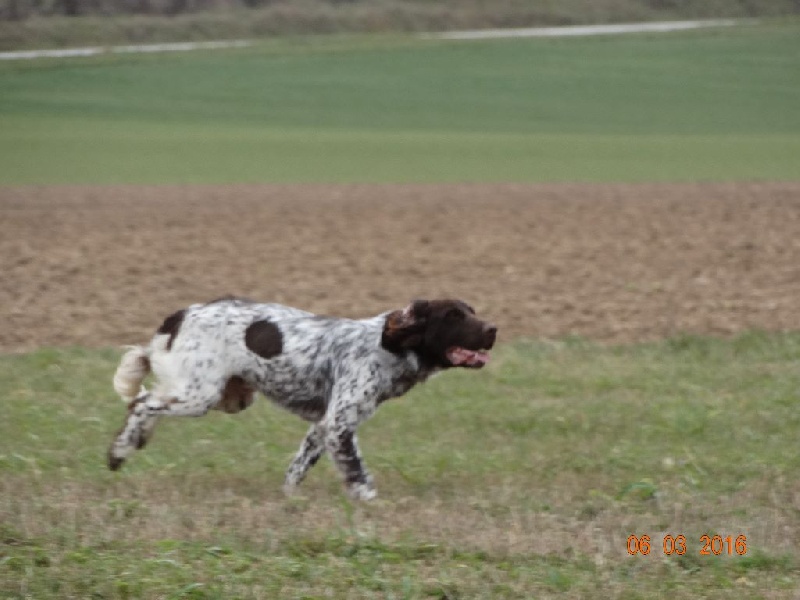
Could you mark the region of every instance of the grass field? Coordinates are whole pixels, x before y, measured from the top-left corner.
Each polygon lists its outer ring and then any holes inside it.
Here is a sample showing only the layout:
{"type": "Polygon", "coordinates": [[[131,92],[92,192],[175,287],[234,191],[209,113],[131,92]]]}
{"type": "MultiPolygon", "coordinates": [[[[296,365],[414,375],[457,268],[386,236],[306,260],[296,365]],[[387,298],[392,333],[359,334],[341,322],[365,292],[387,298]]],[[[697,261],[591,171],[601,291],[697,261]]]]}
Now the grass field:
{"type": "Polygon", "coordinates": [[[134,56],[0,65],[0,184],[51,183],[165,183],[405,181],[664,181],[797,179],[800,175],[800,70],[800,27],[795,21],[709,32],[561,40],[507,40],[448,43],[405,39],[329,38],[273,42],[251,49],[186,55],[134,56]]]}
{"type": "Polygon", "coordinates": [[[263,402],[235,417],[215,414],[200,420],[178,419],[161,423],[152,444],[116,475],[105,470],[103,451],[125,407],[108,392],[117,352],[68,349],[0,357],[0,391],[5,403],[0,427],[0,595],[4,598],[467,598],[605,598],[706,597],[791,598],[797,589],[800,497],[797,478],[800,460],[792,445],[800,433],[797,409],[799,335],[752,334],[721,341],[686,336],[652,344],[607,348],[577,339],[554,342],[518,342],[499,349],[492,364],[480,373],[447,373],[401,400],[389,402],[361,432],[362,445],[383,497],[376,504],[353,506],[344,500],[333,467],[325,460],[310,475],[299,497],[287,503],[279,493],[283,470],[304,431],[302,422],[263,402]],[[746,554],[701,555],[701,535],[746,536],[746,554]],[[651,554],[630,556],[625,547],[631,534],[651,536],[651,554]],[[686,554],[665,556],[662,541],[666,534],[687,536],[686,554]]]}

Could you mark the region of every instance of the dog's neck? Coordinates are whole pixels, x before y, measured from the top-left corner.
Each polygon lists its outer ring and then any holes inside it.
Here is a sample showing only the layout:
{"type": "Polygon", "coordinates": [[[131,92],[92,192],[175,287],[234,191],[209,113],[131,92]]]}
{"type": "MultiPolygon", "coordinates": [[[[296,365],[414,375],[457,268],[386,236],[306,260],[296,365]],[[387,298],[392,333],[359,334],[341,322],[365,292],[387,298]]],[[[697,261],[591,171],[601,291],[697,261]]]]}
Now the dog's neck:
{"type": "Polygon", "coordinates": [[[430,377],[440,372],[440,368],[429,364],[416,352],[411,349],[400,354],[387,352],[389,359],[398,364],[396,368],[392,370],[393,374],[387,393],[381,395],[379,403],[391,398],[403,395],[416,385],[425,381],[430,377]]]}

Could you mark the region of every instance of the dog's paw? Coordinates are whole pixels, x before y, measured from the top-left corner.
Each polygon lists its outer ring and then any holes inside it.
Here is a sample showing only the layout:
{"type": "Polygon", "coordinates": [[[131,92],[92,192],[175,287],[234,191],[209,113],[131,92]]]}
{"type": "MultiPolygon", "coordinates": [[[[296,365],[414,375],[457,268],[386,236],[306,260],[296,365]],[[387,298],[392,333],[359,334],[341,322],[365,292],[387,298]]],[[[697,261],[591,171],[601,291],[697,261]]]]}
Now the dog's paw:
{"type": "Polygon", "coordinates": [[[295,482],[286,481],[282,486],[282,490],[285,496],[291,498],[297,494],[298,486],[295,482]]]}
{"type": "Polygon", "coordinates": [[[359,501],[369,501],[375,499],[377,496],[377,492],[371,482],[365,483],[357,482],[348,485],[347,492],[351,499],[359,501]]]}
{"type": "Polygon", "coordinates": [[[108,467],[111,471],[117,471],[121,467],[125,460],[125,457],[118,457],[114,456],[111,452],[109,452],[107,461],[108,467]]]}

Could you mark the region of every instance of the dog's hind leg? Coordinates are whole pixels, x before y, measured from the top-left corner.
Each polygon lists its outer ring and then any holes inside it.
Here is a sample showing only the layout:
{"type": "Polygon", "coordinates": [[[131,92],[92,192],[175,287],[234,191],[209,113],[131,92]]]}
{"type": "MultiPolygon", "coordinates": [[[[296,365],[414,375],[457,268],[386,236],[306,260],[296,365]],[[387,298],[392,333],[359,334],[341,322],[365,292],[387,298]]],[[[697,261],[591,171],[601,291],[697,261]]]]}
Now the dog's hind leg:
{"type": "Polygon", "coordinates": [[[108,465],[111,470],[117,470],[124,461],[126,457],[136,449],[144,448],[153,430],[157,417],[147,415],[146,402],[154,395],[150,392],[142,392],[128,404],[128,413],[122,428],[118,432],[109,450],[108,457],[108,465]]]}
{"type": "Polygon", "coordinates": [[[225,384],[225,379],[211,381],[208,377],[189,381],[178,390],[158,389],[152,392],[143,392],[129,404],[128,413],[124,424],[112,443],[108,453],[108,465],[111,470],[118,470],[126,458],[135,450],[144,447],[150,437],[159,417],[166,416],[204,416],[222,397],[225,384]]]}

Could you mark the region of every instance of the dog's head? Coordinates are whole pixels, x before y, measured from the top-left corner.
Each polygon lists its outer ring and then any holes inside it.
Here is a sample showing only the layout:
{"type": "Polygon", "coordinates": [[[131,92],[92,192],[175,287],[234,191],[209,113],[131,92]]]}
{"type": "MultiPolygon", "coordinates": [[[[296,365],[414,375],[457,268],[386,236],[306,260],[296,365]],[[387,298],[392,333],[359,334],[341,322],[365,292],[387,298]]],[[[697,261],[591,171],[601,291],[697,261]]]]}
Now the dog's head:
{"type": "Polygon", "coordinates": [[[382,336],[382,346],[387,350],[397,353],[412,351],[418,354],[426,363],[439,368],[461,367],[480,368],[489,360],[488,350],[492,348],[496,339],[497,329],[494,325],[476,318],[474,309],[460,300],[445,299],[441,300],[416,300],[404,309],[391,312],[387,315],[382,336]]]}

